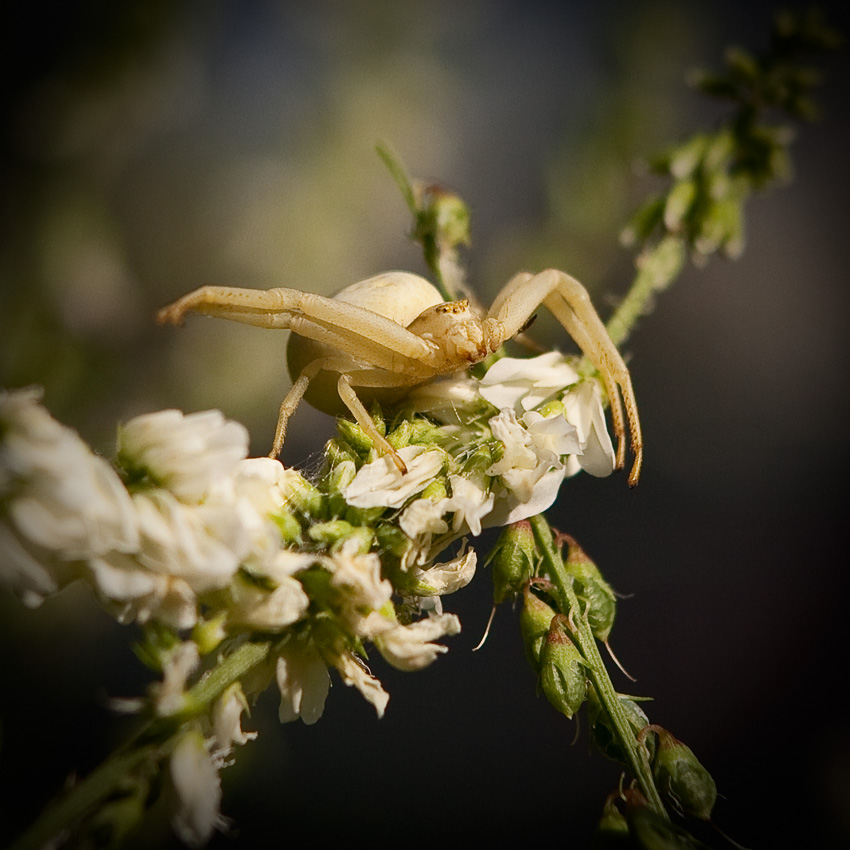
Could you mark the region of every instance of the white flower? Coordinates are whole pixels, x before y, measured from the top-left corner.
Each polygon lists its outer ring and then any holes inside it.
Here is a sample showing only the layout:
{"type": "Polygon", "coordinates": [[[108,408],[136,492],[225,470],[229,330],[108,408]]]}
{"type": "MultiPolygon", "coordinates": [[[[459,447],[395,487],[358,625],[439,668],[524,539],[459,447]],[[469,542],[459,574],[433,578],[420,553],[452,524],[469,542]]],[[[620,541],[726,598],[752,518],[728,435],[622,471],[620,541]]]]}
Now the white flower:
{"type": "Polygon", "coordinates": [[[351,538],[325,562],[332,571],[331,584],[342,591],[342,608],[341,613],[355,633],[362,633],[362,620],[369,612],[381,609],[391,600],[393,589],[392,583],[381,577],[381,564],[379,556],[374,553],[360,553],[356,550],[358,545],[355,538],[351,538]]]}
{"type": "Polygon", "coordinates": [[[170,492],[163,490],[153,490],[133,495],[133,500],[137,513],[140,532],[140,549],[137,557],[141,565],[159,574],[180,576],[186,580],[197,593],[225,586],[238,568],[243,558],[250,549],[250,538],[235,509],[231,499],[210,500],[199,505],[187,505],[177,500],[170,492]]]}
{"type": "Polygon", "coordinates": [[[186,415],[177,410],[165,410],[136,417],[119,428],[118,441],[118,455],[127,467],[147,473],[155,485],[165,487],[183,502],[198,503],[205,497],[213,483],[219,478],[229,476],[238,462],[246,457],[248,448],[248,432],[241,424],[226,420],[220,411],[212,410],[186,415]]]}
{"type": "Polygon", "coordinates": [[[163,674],[163,681],[152,688],[155,695],[154,701],[157,714],[161,716],[168,716],[178,713],[184,707],[185,701],[184,695],[188,677],[198,666],[200,657],[197,645],[191,641],[186,641],[175,646],[163,660],[162,668],[163,674]]]}
{"type": "Polygon", "coordinates": [[[431,642],[439,638],[459,634],[461,627],[459,619],[450,613],[428,617],[405,626],[397,624],[376,636],[374,640],[374,644],[386,661],[397,669],[405,671],[418,671],[431,664],[439,654],[447,652],[447,647],[431,642]]]}
{"type": "Polygon", "coordinates": [[[383,689],[380,682],[365,670],[361,662],[351,652],[345,651],[334,658],[334,664],[340,673],[345,684],[356,687],[363,697],[375,707],[378,717],[382,717],[390,696],[383,689]]]}
{"type": "Polygon", "coordinates": [[[114,608],[118,621],[124,624],[134,622],[145,623],[152,619],[158,620],[176,629],[192,628],[197,623],[197,602],[195,594],[187,582],[182,578],[157,574],[143,568],[130,556],[114,552],[107,556],[91,559],[88,564],[96,591],[109,607],[114,608]]]}
{"type": "Polygon", "coordinates": [[[0,523],[0,580],[21,598],[22,602],[29,607],[37,607],[45,597],[58,589],[56,577],[41,564],[27,549],[25,544],[15,532],[4,524],[0,523]]]}
{"type": "Polygon", "coordinates": [[[298,579],[282,576],[273,590],[267,590],[257,586],[238,575],[231,584],[230,589],[232,601],[228,617],[231,622],[257,629],[276,632],[299,621],[306,613],[309,607],[310,599],[298,579]]]}
{"type": "Polygon", "coordinates": [[[404,510],[399,518],[399,525],[408,537],[415,538],[421,535],[442,534],[448,531],[448,525],[442,518],[444,511],[442,500],[436,502],[426,498],[420,498],[410,503],[404,510]]]}
{"type": "Polygon", "coordinates": [[[559,412],[553,412],[545,417],[536,411],[529,411],[523,415],[522,420],[531,439],[531,446],[539,461],[554,466],[561,465],[563,456],[582,452],[582,445],[577,435],[577,429],[559,412]]]}
{"type": "Polygon", "coordinates": [[[236,745],[243,745],[249,741],[256,739],[258,732],[244,732],[241,727],[241,713],[248,710],[247,700],[240,684],[236,682],[228,688],[216,702],[214,707],[212,716],[215,741],[214,746],[214,752],[228,753],[236,745]]]}
{"type": "Polygon", "coordinates": [[[538,455],[531,435],[518,421],[513,410],[506,408],[496,417],[490,420],[490,427],[494,437],[500,440],[504,445],[504,453],[501,459],[490,467],[488,474],[492,476],[499,476],[504,486],[514,494],[520,502],[530,502],[535,487],[542,476],[554,465],[549,452],[542,460],[538,455]]]}
{"type": "Polygon", "coordinates": [[[541,513],[548,509],[556,500],[566,473],[566,466],[559,469],[552,469],[542,475],[536,482],[528,500],[521,500],[514,491],[507,490],[501,498],[497,499],[493,512],[485,519],[488,527],[497,526],[501,527],[541,513]]]}
{"type": "Polygon", "coordinates": [[[529,410],[537,406],[554,394],[577,381],[580,376],[561,353],[554,351],[531,358],[501,358],[494,363],[479,383],[479,391],[482,397],[499,409],[507,408],[529,410]]]}
{"type": "Polygon", "coordinates": [[[422,446],[406,446],[398,451],[407,468],[407,472],[403,473],[398,469],[391,457],[385,455],[370,463],[363,466],[349,485],[342,491],[345,499],[350,505],[363,508],[378,507],[399,508],[412,496],[422,491],[433,478],[441,471],[444,461],[444,453],[439,450],[427,450],[422,446]]]}
{"type": "Polygon", "coordinates": [[[29,389],[0,394],[0,496],[5,491],[8,523],[25,539],[65,560],[84,559],[110,550],[131,551],[137,546],[138,537],[130,498],[117,475],[105,460],[93,454],[74,431],[56,422],[39,403],[40,390],[29,389]]]}
{"type": "Polygon", "coordinates": [[[545,417],[535,411],[530,411],[523,415],[523,424],[519,423],[513,410],[505,409],[489,422],[494,437],[502,441],[505,447],[503,457],[488,470],[488,474],[498,476],[507,493],[497,501],[493,511],[486,519],[488,525],[502,525],[518,521],[544,511],[554,503],[566,472],[564,456],[582,450],[575,429],[558,411],[545,417]]]}
{"type": "Polygon", "coordinates": [[[435,564],[425,569],[416,569],[415,575],[417,579],[416,592],[418,596],[438,596],[447,595],[456,591],[467,585],[473,579],[477,565],[477,554],[471,547],[462,549],[460,553],[453,559],[449,561],[435,564]]]}
{"type": "Polygon", "coordinates": [[[473,536],[478,536],[481,532],[481,520],[492,510],[495,499],[494,494],[480,486],[470,478],[462,475],[451,475],[448,480],[451,487],[452,495],[441,505],[446,512],[454,512],[453,530],[458,533],[465,522],[473,536]]]}
{"type": "Polygon", "coordinates": [[[314,724],[322,715],[330,684],[330,679],[326,664],[315,649],[290,642],[281,649],[276,666],[276,677],[281,696],[279,716],[281,722],[292,722],[300,717],[306,725],[314,724]]]}
{"type": "Polygon", "coordinates": [[[615,452],[607,429],[600,388],[596,381],[584,381],[564,396],[563,401],[566,419],[575,426],[582,449],[572,460],[568,475],[578,471],[576,465],[590,474],[600,478],[611,474],[615,466],[615,452]]]}
{"type": "Polygon", "coordinates": [[[234,477],[237,494],[241,497],[247,499],[259,515],[266,516],[278,512],[286,504],[290,478],[294,475],[301,479],[300,475],[293,470],[286,469],[280,461],[267,457],[245,458],[236,464],[234,477]]]}
{"type": "Polygon", "coordinates": [[[224,829],[229,823],[220,814],[221,789],[218,771],[219,763],[210,753],[207,744],[200,732],[193,730],[183,736],[173,750],[170,761],[170,773],[177,796],[179,805],[172,818],[173,827],[179,838],[190,847],[199,847],[207,843],[216,829],[224,829]]]}

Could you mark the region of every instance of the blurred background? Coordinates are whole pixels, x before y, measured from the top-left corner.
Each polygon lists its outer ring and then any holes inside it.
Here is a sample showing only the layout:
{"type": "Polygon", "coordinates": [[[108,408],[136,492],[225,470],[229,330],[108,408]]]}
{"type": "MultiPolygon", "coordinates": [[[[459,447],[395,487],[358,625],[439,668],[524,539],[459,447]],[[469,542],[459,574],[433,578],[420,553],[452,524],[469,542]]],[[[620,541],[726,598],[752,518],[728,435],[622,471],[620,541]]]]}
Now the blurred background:
{"type": "MultiPolygon", "coordinates": [[[[291,286],[324,294],[388,268],[424,271],[403,202],[373,149],[378,140],[392,145],[415,176],[436,179],[461,194],[473,211],[470,281],[486,303],[519,268],[563,267],[586,283],[604,317],[631,281],[631,255],[617,245],[618,229],[652,186],[640,163],[660,147],[716,120],[721,110],[686,87],[687,70],[718,66],[725,45],[765,46],[773,6],[763,2],[624,0],[432,0],[428,3],[314,0],[112,3],[79,0],[46,10],[27,7],[5,31],[0,176],[0,384],[44,386],[47,407],[109,456],[116,422],[153,409],[217,409],[249,426],[254,454],[266,454],[287,379],[284,334],[198,319],[180,330],[155,326],[155,310],[198,285],[291,286]]],[[[623,476],[571,479],[550,514],[553,524],[575,536],[623,595],[611,644],[637,683],[614,679],[620,690],[654,697],[648,715],[690,745],[713,774],[723,797],[714,812],[718,824],[746,847],[850,846],[850,717],[840,691],[847,668],[846,599],[848,301],[848,54],[827,59],[821,123],[803,128],[794,147],[795,181],[756,199],[749,208],[747,249],[741,259],[688,270],[626,345],[646,436],[646,464],[639,488],[629,492],[623,476]]],[[[278,725],[274,693],[266,694],[246,726],[261,733],[224,774],[224,813],[235,821],[232,836],[215,838],[212,847],[261,846],[298,837],[479,838],[557,827],[583,848],[620,773],[543,701],[523,656],[514,612],[504,605],[482,650],[472,655],[490,613],[490,581],[483,569],[471,586],[445,601],[465,625],[446,656],[415,677],[373,665],[392,697],[384,720],[339,681],[317,726],[278,725]]],[[[83,588],[71,587],[33,612],[0,596],[0,723],[0,843],[30,822],[71,773],[90,771],[130,728],[107,708],[109,698],[139,695],[151,678],[131,652],[134,628],[116,626],[83,588]]],[[[283,460],[309,468],[334,428],[332,420],[303,406],[294,417],[283,460]]],[[[147,824],[138,846],[172,846],[162,811],[147,824]]],[[[566,344],[552,324],[541,321],[534,334],[552,344],[566,344]]],[[[847,17],[834,3],[830,18],[847,32],[847,17]]]]}

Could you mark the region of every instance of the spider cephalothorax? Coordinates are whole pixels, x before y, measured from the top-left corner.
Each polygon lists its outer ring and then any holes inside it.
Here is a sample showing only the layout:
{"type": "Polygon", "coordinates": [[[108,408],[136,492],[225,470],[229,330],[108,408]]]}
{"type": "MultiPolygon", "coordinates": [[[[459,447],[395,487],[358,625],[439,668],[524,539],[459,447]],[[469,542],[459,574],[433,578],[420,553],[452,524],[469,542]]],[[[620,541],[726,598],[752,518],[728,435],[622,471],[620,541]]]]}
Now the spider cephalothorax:
{"type": "Polygon", "coordinates": [[[420,276],[404,272],[388,272],[347,287],[331,298],[286,288],[259,290],[206,286],[188,294],[159,312],[158,321],[179,324],[189,311],[268,328],[292,329],[287,359],[294,384],[282,403],[271,456],[278,455],[285,439],[287,421],[304,396],[313,405],[328,412],[349,411],[379,449],[392,455],[402,470],[404,465],[373,423],[362,400],[395,401],[412,388],[442,375],[461,371],[482,360],[524,329],[541,303],[550,309],[601,375],[610,401],[614,431],[618,439],[617,467],[624,466],[626,419],[629,425],[634,462],[629,477],[630,486],[637,483],[642,459],[642,442],[637,408],[628,369],[607,333],[583,286],[564,272],[550,269],[537,274],[519,273],[500,291],[487,315],[479,315],[466,300],[445,302],[436,288],[420,276]]]}

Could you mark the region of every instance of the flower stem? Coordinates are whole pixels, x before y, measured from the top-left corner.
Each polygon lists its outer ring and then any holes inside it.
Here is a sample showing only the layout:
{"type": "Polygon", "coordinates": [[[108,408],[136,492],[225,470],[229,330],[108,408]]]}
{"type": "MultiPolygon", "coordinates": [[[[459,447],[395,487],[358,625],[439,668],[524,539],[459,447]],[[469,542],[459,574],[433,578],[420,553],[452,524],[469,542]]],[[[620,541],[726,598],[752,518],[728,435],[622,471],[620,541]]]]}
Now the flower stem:
{"type": "Polygon", "coordinates": [[[667,236],[651,249],[643,252],[637,259],[637,273],[628,292],[606,324],[606,328],[613,343],[619,347],[627,338],[640,317],[648,313],[651,309],[655,295],[668,287],[682,270],[686,259],[686,248],[683,240],[676,236],[667,236]]]}
{"type": "Polygon", "coordinates": [[[71,829],[90,812],[103,803],[118,789],[121,783],[147,766],[152,769],[167,756],[186,723],[203,713],[226,689],[268,656],[272,642],[245,642],[225,658],[186,694],[186,708],[177,716],[157,718],[147,723],[122,747],[110,756],[88,776],[50,804],[31,827],[19,837],[9,850],[40,850],[62,833],[71,829]]]}
{"type": "Polygon", "coordinates": [[[605,710],[610,718],[613,729],[631,770],[652,809],[667,819],[667,813],[655,784],[645,749],[639,744],[612,683],[585,615],[582,611],[558,548],[554,542],[548,522],[543,515],[537,515],[530,520],[538,547],[543,556],[549,577],[557,589],[562,613],[568,615],[573,628],[573,634],[587,666],[588,675],[605,710]]]}

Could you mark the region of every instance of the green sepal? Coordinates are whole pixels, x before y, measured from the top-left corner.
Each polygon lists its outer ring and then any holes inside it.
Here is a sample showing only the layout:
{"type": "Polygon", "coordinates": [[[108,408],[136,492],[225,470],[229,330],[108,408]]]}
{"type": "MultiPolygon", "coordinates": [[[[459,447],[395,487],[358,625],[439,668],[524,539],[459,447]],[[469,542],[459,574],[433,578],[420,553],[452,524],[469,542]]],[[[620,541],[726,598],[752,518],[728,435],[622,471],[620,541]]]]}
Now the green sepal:
{"type": "Polygon", "coordinates": [[[608,640],[616,614],[616,595],[595,564],[572,537],[561,535],[559,539],[567,541],[568,547],[567,556],[564,561],[566,571],[573,581],[573,589],[583,604],[583,609],[594,637],[603,642],[608,640]]]}
{"type": "Polygon", "coordinates": [[[528,520],[522,520],[505,527],[498,538],[490,556],[494,593],[494,603],[499,604],[508,597],[517,595],[533,576],[539,557],[531,525],[528,520]]]}
{"type": "Polygon", "coordinates": [[[143,639],[133,644],[133,651],[143,664],[151,669],[162,672],[163,667],[163,661],[168,658],[175,647],[182,642],[179,636],[175,630],[159,621],[151,620],[143,625],[143,639]]]}
{"type": "Polygon", "coordinates": [[[283,545],[288,546],[301,543],[302,539],[302,528],[300,523],[292,513],[288,512],[279,512],[281,513],[271,514],[269,518],[273,521],[280,531],[283,545]]]}
{"type": "Polygon", "coordinates": [[[223,610],[210,619],[200,618],[191,631],[191,639],[198,647],[200,655],[204,656],[215,650],[219,646],[226,636],[225,623],[228,615],[223,610]]]}
{"type": "Polygon", "coordinates": [[[627,820],[616,804],[617,794],[610,794],[606,800],[601,817],[594,832],[590,850],[626,850],[633,847],[630,839],[629,828],[627,820]]]}
{"type": "Polygon", "coordinates": [[[535,593],[532,588],[532,583],[528,582],[523,591],[523,604],[519,618],[520,629],[526,655],[533,669],[539,673],[542,650],[547,637],[552,620],[557,612],[535,593]]]}
{"type": "Polygon", "coordinates": [[[658,742],[653,768],[653,773],[659,788],[668,798],[675,809],[680,812],[705,821],[709,821],[717,798],[717,790],[715,781],[690,748],[662,727],[653,725],[649,728],[658,735],[658,742]]]}
{"type": "Polygon", "coordinates": [[[693,836],[683,827],[674,823],[659,813],[650,808],[647,800],[637,789],[631,788],[622,792],[626,802],[626,818],[628,823],[633,846],[639,850],[711,850],[708,846],[693,836]]]}
{"type": "Polygon", "coordinates": [[[373,444],[371,439],[357,423],[344,417],[338,417],[336,423],[337,431],[343,446],[356,453],[360,462],[372,450],[373,444]]]}
{"type": "Polygon", "coordinates": [[[572,718],[586,700],[588,690],[587,677],[585,671],[586,665],[580,652],[561,625],[562,615],[557,615],[552,621],[542,648],[540,659],[540,686],[550,703],[568,718],[572,718]]]}

